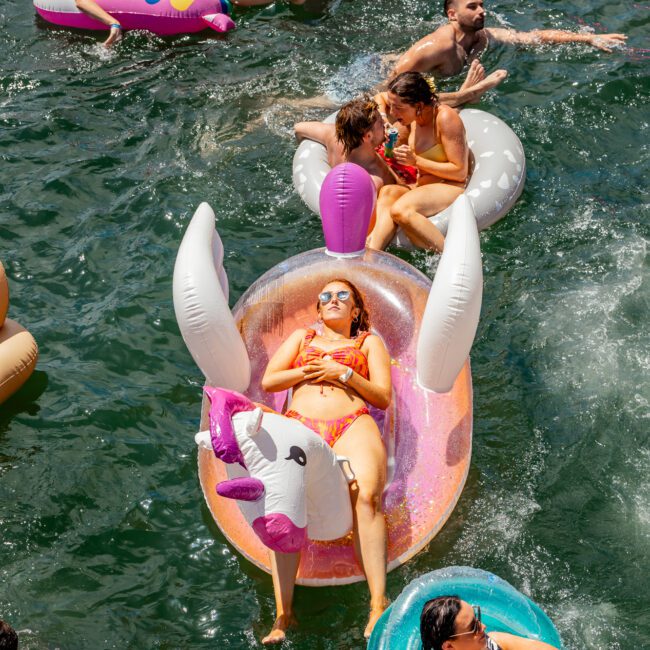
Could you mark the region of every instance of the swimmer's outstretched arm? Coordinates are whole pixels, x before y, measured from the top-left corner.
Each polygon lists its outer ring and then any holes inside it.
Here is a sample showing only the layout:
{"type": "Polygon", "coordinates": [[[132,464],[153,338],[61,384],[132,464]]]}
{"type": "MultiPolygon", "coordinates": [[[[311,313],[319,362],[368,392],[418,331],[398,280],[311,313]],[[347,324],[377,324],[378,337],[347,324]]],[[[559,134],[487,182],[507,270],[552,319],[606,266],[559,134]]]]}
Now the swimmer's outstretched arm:
{"type": "Polygon", "coordinates": [[[499,28],[489,28],[485,30],[491,40],[501,43],[527,45],[537,45],[549,43],[557,44],[562,43],[585,43],[606,52],[611,52],[613,48],[624,44],[627,39],[627,35],[615,33],[611,34],[578,33],[562,30],[534,30],[530,32],[519,32],[514,30],[499,28]]]}

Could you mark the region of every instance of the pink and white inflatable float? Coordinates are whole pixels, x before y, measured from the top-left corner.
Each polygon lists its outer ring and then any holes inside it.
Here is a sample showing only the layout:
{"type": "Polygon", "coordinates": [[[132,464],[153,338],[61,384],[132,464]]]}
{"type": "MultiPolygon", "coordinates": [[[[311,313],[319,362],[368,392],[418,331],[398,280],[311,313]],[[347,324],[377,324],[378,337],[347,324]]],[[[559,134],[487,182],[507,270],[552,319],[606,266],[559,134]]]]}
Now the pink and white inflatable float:
{"type": "MultiPolygon", "coordinates": [[[[229,0],[96,0],[98,5],[113,16],[127,30],[138,29],[147,30],[159,35],[171,35],[201,31],[209,27],[218,32],[225,32],[234,28],[235,24],[230,17],[231,5],[229,0]]],[[[107,29],[106,25],[82,12],[76,7],[75,0],[34,0],[34,8],[48,22],[63,26],[84,29],[107,29]]]]}
{"type": "MultiPolygon", "coordinates": [[[[269,358],[294,328],[315,326],[314,297],[326,282],[337,277],[348,278],[360,288],[368,305],[374,332],[382,337],[390,354],[394,395],[387,412],[370,409],[383,435],[389,458],[388,481],[383,500],[388,532],[388,570],[396,568],[428,544],[451,514],[464,485],[471,456],[472,390],[468,356],[478,323],[482,290],[481,256],[475,217],[468,201],[457,202],[434,282],[393,254],[363,249],[374,196],[371,179],[357,165],[345,164],[334,169],[325,184],[321,204],[327,248],[302,253],[270,269],[245,292],[231,312],[228,305],[228,280],[223,265],[224,247],[214,227],[215,215],[205,202],[197,209],[181,243],[174,271],[174,306],[181,333],[208,386],[230,389],[282,413],[291,395],[262,392],[260,380],[269,358]]],[[[343,472],[332,451],[302,424],[272,413],[263,413],[259,433],[254,411],[231,418],[240,452],[224,454],[221,443],[214,444],[215,423],[224,421],[224,407],[211,405],[212,388],[206,388],[197,443],[200,481],[208,507],[225,536],[241,554],[262,569],[270,571],[268,549],[282,545],[282,523],[292,509],[298,513],[286,529],[289,548],[302,548],[297,583],[314,586],[350,583],[364,579],[354,555],[343,472]],[[319,471],[300,473],[297,456],[319,471]],[[301,447],[304,457],[291,452],[291,446],[301,447]],[[329,466],[327,483],[321,470],[329,466]],[[264,476],[257,470],[265,463],[264,476]]]]}

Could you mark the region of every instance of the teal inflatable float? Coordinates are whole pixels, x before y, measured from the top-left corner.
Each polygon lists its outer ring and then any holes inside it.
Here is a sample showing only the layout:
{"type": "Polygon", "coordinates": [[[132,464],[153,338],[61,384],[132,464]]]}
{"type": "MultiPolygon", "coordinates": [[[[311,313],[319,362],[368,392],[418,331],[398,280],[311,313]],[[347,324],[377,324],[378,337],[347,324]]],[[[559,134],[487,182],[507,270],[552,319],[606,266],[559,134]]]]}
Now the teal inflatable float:
{"type": "Polygon", "coordinates": [[[559,635],[550,619],[536,604],[504,580],[489,572],[469,567],[449,567],[428,573],[411,582],[394,602],[384,613],[376,625],[368,644],[368,650],[421,650],[419,626],[420,614],[425,603],[432,598],[444,595],[456,595],[467,602],[481,607],[482,620],[489,632],[506,632],[529,638],[543,641],[557,648],[562,647],[559,635]]]}

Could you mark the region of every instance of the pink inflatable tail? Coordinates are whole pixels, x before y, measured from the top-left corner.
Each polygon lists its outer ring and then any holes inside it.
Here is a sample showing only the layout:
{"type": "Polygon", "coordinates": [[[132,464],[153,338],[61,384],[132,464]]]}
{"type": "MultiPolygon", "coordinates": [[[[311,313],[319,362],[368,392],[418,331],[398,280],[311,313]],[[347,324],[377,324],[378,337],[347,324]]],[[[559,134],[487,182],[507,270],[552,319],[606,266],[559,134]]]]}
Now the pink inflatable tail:
{"type": "Polygon", "coordinates": [[[227,15],[223,13],[216,13],[212,14],[207,14],[200,17],[206,24],[209,27],[215,31],[220,33],[224,33],[233,29],[236,27],[235,22],[227,15]]]}

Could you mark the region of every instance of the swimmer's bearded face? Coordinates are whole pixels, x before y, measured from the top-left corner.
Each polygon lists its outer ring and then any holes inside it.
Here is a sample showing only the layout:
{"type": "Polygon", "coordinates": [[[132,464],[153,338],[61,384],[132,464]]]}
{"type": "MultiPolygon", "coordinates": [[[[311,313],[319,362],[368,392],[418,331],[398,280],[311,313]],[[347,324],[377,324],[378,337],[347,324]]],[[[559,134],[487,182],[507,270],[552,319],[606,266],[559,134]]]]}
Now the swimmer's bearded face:
{"type": "Polygon", "coordinates": [[[475,32],[484,28],[485,16],[485,11],[483,5],[483,0],[454,0],[450,6],[448,13],[450,21],[455,21],[462,30],[466,32],[475,32]]]}

